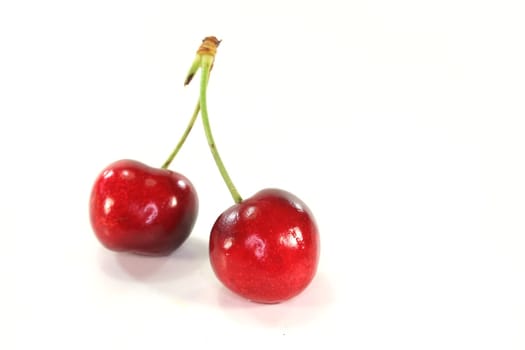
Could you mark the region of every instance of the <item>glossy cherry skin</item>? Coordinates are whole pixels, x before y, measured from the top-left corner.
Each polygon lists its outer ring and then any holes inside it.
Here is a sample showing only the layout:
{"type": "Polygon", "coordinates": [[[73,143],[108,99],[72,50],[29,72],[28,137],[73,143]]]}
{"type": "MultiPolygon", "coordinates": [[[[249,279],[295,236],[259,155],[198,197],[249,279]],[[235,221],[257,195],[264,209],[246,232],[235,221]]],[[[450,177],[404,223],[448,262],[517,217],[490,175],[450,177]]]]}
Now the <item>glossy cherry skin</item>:
{"type": "Polygon", "coordinates": [[[240,296],[259,303],[278,303],[293,297],[305,289],[315,276],[318,264],[320,251],[320,243],[317,225],[310,210],[299,198],[285,191],[276,189],[265,189],[231,207],[219,216],[212,229],[210,237],[209,252],[211,265],[218,279],[229,289],[240,296]]]}
{"type": "Polygon", "coordinates": [[[123,251],[146,255],[158,256],[169,254],[181,245],[189,236],[195,223],[198,211],[198,198],[193,185],[187,178],[180,174],[166,169],[154,168],[133,160],[121,160],[111,164],[103,170],[97,178],[92,189],[90,200],[90,218],[92,227],[97,238],[106,248],[115,251],[123,251]]]}

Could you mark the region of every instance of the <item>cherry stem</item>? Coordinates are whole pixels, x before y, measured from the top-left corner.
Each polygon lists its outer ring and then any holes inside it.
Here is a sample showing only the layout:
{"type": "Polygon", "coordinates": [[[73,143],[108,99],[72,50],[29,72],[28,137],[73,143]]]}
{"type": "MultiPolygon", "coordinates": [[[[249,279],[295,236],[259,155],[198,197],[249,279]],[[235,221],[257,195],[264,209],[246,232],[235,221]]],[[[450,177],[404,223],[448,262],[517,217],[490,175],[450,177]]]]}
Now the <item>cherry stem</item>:
{"type": "Polygon", "coordinates": [[[207,88],[211,67],[213,64],[214,56],[207,54],[201,55],[201,72],[200,95],[200,106],[202,119],[205,133],[209,147],[219,171],[235,203],[239,203],[243,200],[231,179],[223,163],[214,140],[209,121],[207,106],[207,88]]]}
{"type": "Polygon", "coordinates": [[[200,100],[199,100],[195,108],[192,116],[182,136],[177,144],[175,148],[167,159],[164,163],[161,168],[166,169],[168,168],[179,151],[181,149],[194,125],[195,121],[196,120],[200,110],[200,100]]]}

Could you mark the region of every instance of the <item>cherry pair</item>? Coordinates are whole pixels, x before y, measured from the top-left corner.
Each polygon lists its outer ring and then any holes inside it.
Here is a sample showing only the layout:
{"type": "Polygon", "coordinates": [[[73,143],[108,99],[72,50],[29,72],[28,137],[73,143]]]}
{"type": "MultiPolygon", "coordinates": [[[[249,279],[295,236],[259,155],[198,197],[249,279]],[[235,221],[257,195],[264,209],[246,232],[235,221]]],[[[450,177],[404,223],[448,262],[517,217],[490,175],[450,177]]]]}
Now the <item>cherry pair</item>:
{"type": "Polygon", "coordinates": [[[185,80],[186,86],[201,68],[200,97],[192,117],[179,143],[161,168],[151,167],[135,160],[121,160],[111,164],[100,173],[93,186],[90,199],[90,218],[93,229],[100,242],[110,250],[156,256],[168,255],[176,249],[189,237],[196,220],[199,207],[197,193],[192,183],[184,175],[167,169],[182,146],[200,111],[207,140],[215,162],[230,192],[235,203],[218,217],[211,231],[209,246],[209,254],[211,265],[218,279],[230,290],[252,301],[264,303],[277,303],[293,297],[306,288],[316,273],[319,257],[319,234],[313,215],[305,204],[291,193],[277,189],[265,189],[244,200],[240,196],[224,166],[215,144],[209,122],[206,98],[209,76],[220,41],[213,37],[208,37],[203,40],[185,80]]]}

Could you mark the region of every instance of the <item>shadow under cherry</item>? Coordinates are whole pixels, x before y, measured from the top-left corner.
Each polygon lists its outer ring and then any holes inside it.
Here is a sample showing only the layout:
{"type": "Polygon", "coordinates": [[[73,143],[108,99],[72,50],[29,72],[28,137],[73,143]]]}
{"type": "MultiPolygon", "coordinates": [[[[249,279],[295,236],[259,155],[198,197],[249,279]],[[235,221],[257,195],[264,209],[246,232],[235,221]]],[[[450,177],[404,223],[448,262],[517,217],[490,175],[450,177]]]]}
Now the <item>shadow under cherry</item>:
{"type": "Polygon", "coordinates": [[[158,257],[144,256],[128,253],[117,253],[109,251],[105,249],[100,249],[99,259],[99,263],[102,270],[109,276],[116,279],[154,282],[171,281],[183,278],[193,273],[208,261],[208,244],[204,240],[194,237],[190,237],[186,242],[170,255],[158,257]]]}

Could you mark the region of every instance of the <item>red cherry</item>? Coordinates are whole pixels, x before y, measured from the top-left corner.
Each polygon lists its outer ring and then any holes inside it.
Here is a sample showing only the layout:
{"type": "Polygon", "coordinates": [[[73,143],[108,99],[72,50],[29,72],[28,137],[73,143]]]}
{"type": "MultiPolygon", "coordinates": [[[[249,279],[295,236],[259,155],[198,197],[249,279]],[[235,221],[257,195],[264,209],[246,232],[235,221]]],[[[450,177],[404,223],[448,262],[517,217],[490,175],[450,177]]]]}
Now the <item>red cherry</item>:
{"type": "Polygon", "coordinates": [[[265,189],[224,211],[216,221],[211,232],[209,251],[212,268],[220,281],[233,292],[253,301],[263,303],[277,303],[295,296],[305,289],[312,280],[316,272],[319,259],[320,243],[317,226],[310,210],[299,198],[285,191],[276,189],[265,189]]]}
{"type": "Polygon", "coordinates": [[[120,160],[106,167],[97,178],[92,189],[90,200],[90,218],[93,229],[98,239],[106,248],[116,251],[124,251],[147,255],[167,255],[181,245],[189,236],[196,220],[198,209],[198,200],[196,192],[190,181],[181,174],[166,169],[154,168],[133,160],[120,160]]]}
{"type": "Polygon", "coordinates": [[[316,272],[319,259],[319,233],[312,213],[300,199],[290,193],[275,189],[262,190],[250,198],[243,200],[233,183],[222,161],[212,134],[207,108],[207,87],[210,73],[220,40],[214,37],[208,37],[203,40],[186,78],[185,84],[189,83],[197,71],[201,68],[201,79],[199,107],[208,144],[218,169],[236,204],[220,215],[213,226],[210,237],[209,254],[212,267],[219,280],[232,291],[250,300],[263,303],[277,303],[293,297],[305,289],[312,280],[316,272]]]}

